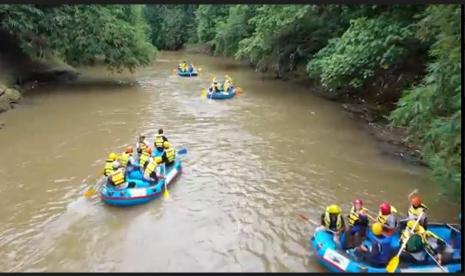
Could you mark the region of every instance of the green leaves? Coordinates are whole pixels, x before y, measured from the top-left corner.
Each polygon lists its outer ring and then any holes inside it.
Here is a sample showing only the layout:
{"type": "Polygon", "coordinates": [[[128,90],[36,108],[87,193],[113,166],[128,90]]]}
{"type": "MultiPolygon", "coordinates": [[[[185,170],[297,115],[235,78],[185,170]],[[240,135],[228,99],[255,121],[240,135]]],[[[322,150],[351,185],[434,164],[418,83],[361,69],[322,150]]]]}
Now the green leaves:
{"type": "Polygon", "coordinates": [[[307,71],[311,77],[320,81],[322,86],[330,90],[337,90],[343,87],[350,88],[358,88],[363,85],[365,80],[374,75],[375,70],[382,68],[386,68],[395,63],[406,54],[406,46],[400,45],[402,41],[414,36],[414,34],[409,27],[401,24],[387,16],[381,16],[371,19],[363,17],[350,20],[350,26],[340,38],[331,41],[325,48],[321,49],[307,65],[307,71]]]}
{"type": "Polygon", "coordinates": [[[455,5],[428,6],[417,25],[418,27],[417,37],[431,43],[430,54],[431,62],[428,67],[428,73],[420,85],[404,92],[404,96],[400,100],[396,108],[389,117],[393,125],[406,126],[410,138],[420,144],[422,152],[432,169],[432,173],[436,180],[452,194],[460,195],[461,161],[461,77],[460,54],[460,7],[455,5]]]}
{"type": "Polygon", "coordinates": [[[110,70],[122,71],[125,67],[132,71],[136,67],[148,64],[153,56],[154,50],[148,42],[147,27],[141,13],[141,7],[136,5],[131,6],[113,5],[109,6],[99,5],[61,5],[52,7],[28,5],[0,5],[0,27],[9,30],[20,39],[21,46],[25,52],[34,57],[44,58],[59,55],[66,62],[72,65],[85,64],[94,64],[99,56],[103,56],[103,60],[110,70]]]}

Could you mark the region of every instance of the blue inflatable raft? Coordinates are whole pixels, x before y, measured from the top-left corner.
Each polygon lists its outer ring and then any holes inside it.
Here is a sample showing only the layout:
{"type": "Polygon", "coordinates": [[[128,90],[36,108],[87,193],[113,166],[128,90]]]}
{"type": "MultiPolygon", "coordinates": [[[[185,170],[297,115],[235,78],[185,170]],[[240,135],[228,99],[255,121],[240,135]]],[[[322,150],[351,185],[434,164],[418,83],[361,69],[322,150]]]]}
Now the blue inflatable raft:
{"type": "Polygon", "coordinates": [[[179,76],[186,77],[198,76],[198,71],[194,68],[191,70],[183,71],[179,70],[179,67],[177,71],[177,72],[179,76]]]}
{"type": "MultiPolygon", "coordinates": [[[[152,185],[147,181],[143,179],[143,174],[138,167],[127,173],[126,182],[130,185],[130,189],[127,184],[125,188],[118,188],[110,184],[106,183],[103,186],[100,193],[101,198],[106,204],[118,206],[132,206],[146,203],[162,195],[164,189],[164,185],[170,185],[178,175],[180,175],[182,171],[181,161],[179,157],[177,157],[174,164],[168,167],[166,167],[165,178],[159,181],[154,185],[152,185]]],[[[162,153],[155,151],[153,155],[156,156],[162,153]]]]}
{"type": "MultiPolygon", "coordinates": [[[[371,265],[363,261],[359,261],[359,257],[355,255],[353,248],[345,251],[338,247],[333,240],[333,234],[323,229],[315,231],[309,242],[311,247],[313,248],[318,261],[325,267],[332,272],[353,272],[386,273],[386,266],[379,267],[371,265]]],[[[452,245],[453,250],[451,260],[441,265],[449,272],[460,272],[462,268],[461,263],[461,248],[457,245],[461,243],[461,232],[456,231],[457,226],[450,227],[446,224],[433,224],[429,223],[427,228],[448,243],[452,245]]],[[[396,272],[443,272],[429,256],[427,261],[421,264],[408,262],[401,258],[398,266],[396,272]]],[[[393,237],[393,246],[396,252],[400,249],[399,242],[399,233],[395,233],[393,237]]],[[[365,240],[365,245],[369,246],[369,242],[365,240]]],[[[345,239],[343,234],[340,239],[345,239]]]]}
{"type": "Polygon", "coordinates": [[[234,86],[232,86],[226,91],[212,92],[210,88],[208,89],[207,98],[210,99],[215,99],[220,100],[225,99],[229,99],[235,96],[236,94],[236,90],[234,86]]]}

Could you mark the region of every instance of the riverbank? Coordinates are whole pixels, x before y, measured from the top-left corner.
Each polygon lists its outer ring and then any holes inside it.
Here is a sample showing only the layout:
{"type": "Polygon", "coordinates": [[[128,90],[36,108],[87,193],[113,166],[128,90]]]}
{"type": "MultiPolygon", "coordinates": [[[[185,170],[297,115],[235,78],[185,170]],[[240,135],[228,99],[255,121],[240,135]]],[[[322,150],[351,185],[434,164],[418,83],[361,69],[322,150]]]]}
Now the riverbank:
{"type": "MultiPolygon", "coordinates": [[[[417,64],[422,64],[419,60],[412,58],[396,66],[379,72],[362,88],[365,93],[361,96],[356,93],[349,93],[343,96],[323,90],[323,88],[308,78],[304,68],[298,68],[294,71],[284,73],[279,75],[279,79],[283,81],[289,81],[305,87],[313,93],[328,100],[338,102],[348,115],[359,122],[359,126],[369,132],[378,142],[379,150],[385,155],[413,164],[421,166],[427,166],[418,148],[414,145],[405,141],[407,136],[405,129],[398,127],[390,127],[386,117],[394,107],[404,87],[410,83],[417,82],[424,73],[425,68],[417,64]]],[[[188,53],[192,53],[213,55],[213,50],[212,45],[202,44],[186,45],[184,50],[188,53]]],[[[260,73],[265,78],[278,78],[276,74],[272,72],[260,73]]]]}

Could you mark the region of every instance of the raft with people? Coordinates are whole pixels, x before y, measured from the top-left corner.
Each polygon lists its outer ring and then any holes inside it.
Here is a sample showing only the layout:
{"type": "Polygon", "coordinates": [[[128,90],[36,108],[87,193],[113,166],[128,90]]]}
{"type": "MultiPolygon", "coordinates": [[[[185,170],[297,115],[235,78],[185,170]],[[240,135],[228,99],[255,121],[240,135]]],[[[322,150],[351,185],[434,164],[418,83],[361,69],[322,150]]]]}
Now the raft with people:
{"type": "Polygon", "coordinates": [[[178,157],[174,164],[167,168],[165,174],[164,178],[159,180],[155,183],[151,183],[143,178],[143,174],[140,170],[136,169],[129,172],[126,177],[126,185],[122,187],[115,186],[107,182],[103,187],[101,191],[101,198],[106,204],[120,206],[132,206],[146,203],[156,198],[161,196],[165,188],[172,183],[177,176],[181,174],[182,170],[181,161],[178,157]]]}
{"type": "Polygon", "coordinates": [[[184,61],[183,61],[178,65],[177,72],[177,73],[179,76],[186,77],[198,76],[198,71],[192,63],[189,63],[189,64],[184,61]]]}
{"type": "Polygon", "coordinates": [[[145,135],[140,135],[136,147],[136,152],[133,152],[133,146],[128,146],[122,154],[110,153],[105,163],[103,173],[104,177],[92,187],[83,194],[87,197],[91,197],[97,190],[96,187],[100,188],[100,197],[102,201],[110,205],[123,206],[129,206],[143,204],[148,202],[162,195],[169,197],[168,186],[173,183],[174,179],[182,173],[182,166],[180,157],[187,153],[187,149],[183,148],[177,150],[171,146],[161,128],[155,137],[153,151],[145,140],[145,135]]]}
{"type": "Polygon", "coordinates": [[[212,83],[208,89],[207,89],[204,97],[211,99],[221,100],[233,98],[236,94],[238,90],[237,89],[234,85],[233,86],[232,79],[227,75],[225,75],[225,80],[223,81],[217,81],[216,78],[213,78],[212,83]]]}
{"type": "MultiPolygon", "coordinates": [[[[357,253],[355,249],[348,249],[344,250],[336,244],[333,238],[333,233],[329,232],[324,229],[318,229],[310,239],[309,244],[314,250],[318,261],[325,267],[332,272],[357,272],[380,273],[387,273],[386,265],[375,265],[361,258],[357,253]]],[[[395,270],[395,272],[440,272],[442,271],[428,254],[423,262],[419,263],[405,260],[401,257],[399,266],[395,270]]],[[[449,226],[456,227],[446,224],[429,224],[428,229],[435,234],[443,239],[447,243],[451,243],[455,231],[449,226]]],[[[448,272],[460,272],[462,267],[461,262],[460,250],[456,247],[451,253],[450,260],[441,266],[448,272]]],[[[395,250],[399,250],[400,246],[397,241],[400,239],[400,233],[394,233],[391,245],[395,250]]],[[[371,247],[372,245],[369,240],[364,242],[366,247],[371,247]]],[[[371,231],[367,235],[373,235],[371,231]]]]}
{"type": "Polygon", "coordinates": [[[360,199],[354,201],[347,218],[347,226],[342,214],[342,210],[339,206],[334,204],[327,206],[321,217],[321,222],[309,240],[309,246],[314,250],[317,260],[325,267],[333,272],[423,272],[458,272],[462,270],[461,257],[462,240],[460,227],[454,224],[438,223],[428,223],[426,211],[428,209],[419,196],[410,194],[409,198],[411,203],[407,216],[400,219],[396,215],[398,210],[386,202],[381,203],[376,217],[372,216],[360,199]]]}

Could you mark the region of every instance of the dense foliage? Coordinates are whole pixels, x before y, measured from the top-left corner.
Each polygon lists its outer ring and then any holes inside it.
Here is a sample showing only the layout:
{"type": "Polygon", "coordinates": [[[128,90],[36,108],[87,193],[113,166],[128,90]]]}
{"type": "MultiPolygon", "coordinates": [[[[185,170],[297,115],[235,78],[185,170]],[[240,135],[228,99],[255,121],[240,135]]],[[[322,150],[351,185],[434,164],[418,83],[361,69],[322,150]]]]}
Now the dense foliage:
{"type": "Polygon", "coordinates": [[[418,37],[423,40],[432,43],[430,51],[431,61],[428,66],[428,73],[421,84],[406,91],[404,95],[399,101],[397,109],[393,111],[390,117],[393,123],[407,127],[410,135],[410,139],[420,144],[423,154],[427,159],[438,182],[449,187],[453,187],[452,193],[460,194],[461,178],[461,74],[460,10],[460,6],[431,6],[422,14],[422,18],[418,25],[418,37]]]}
{"type": "Polygon", "coordinates": [[[149,64],[153,58],[154,50],[148,39],[148,27],[142,14],[142,6],[102,5],[0,5],[0,28],[19,38],[21,48],[32,57],[47,58],[53,56],[58,56],[71,65],[86,64],[93,64],[97,62],[103,62],[111,69],[121,70],[125,68],[132,70],[139,66],[149,64]]]}
{"type": "Polygon", "coordinates": [[[196,33],[195,24],[195,5],[147,5],[144,10],[144,14],[150,27],[151,39],[153,45],[160,49],[177,50],[181,48],[189,39],[192,33],[196,33]]]}

